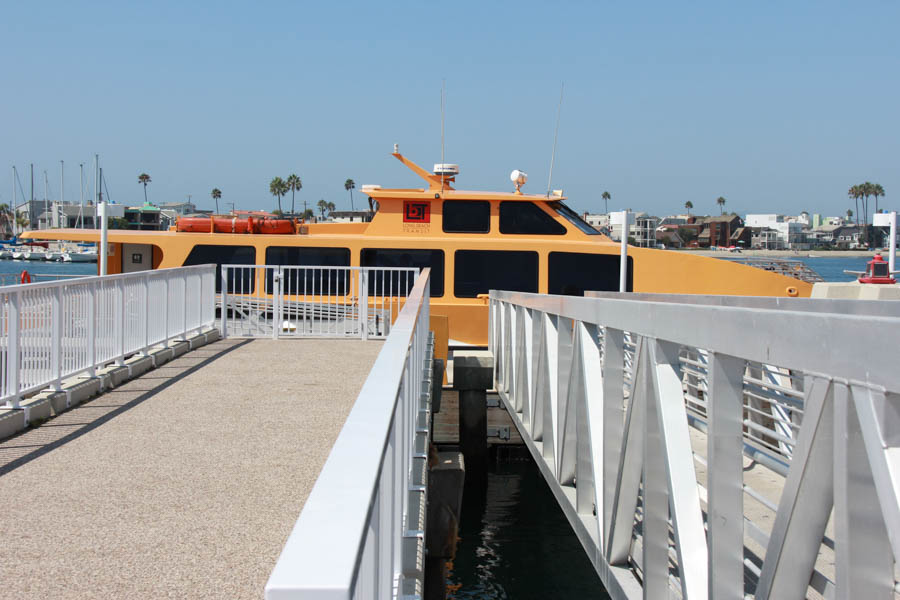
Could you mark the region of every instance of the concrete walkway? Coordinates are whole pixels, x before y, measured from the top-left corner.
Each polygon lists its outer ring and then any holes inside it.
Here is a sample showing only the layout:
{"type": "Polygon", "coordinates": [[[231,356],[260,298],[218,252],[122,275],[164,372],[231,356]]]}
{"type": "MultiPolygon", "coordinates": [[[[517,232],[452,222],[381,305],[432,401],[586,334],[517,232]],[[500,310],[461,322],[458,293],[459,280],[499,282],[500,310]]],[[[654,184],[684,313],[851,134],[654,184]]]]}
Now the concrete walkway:
{"type": "Polygon", "coordinates": [[[202,347],[33,429],[0,443],[0,598],[260,598],[269,574],[381,346],[381,341],[335,340],[228,340],[202,347]]]}

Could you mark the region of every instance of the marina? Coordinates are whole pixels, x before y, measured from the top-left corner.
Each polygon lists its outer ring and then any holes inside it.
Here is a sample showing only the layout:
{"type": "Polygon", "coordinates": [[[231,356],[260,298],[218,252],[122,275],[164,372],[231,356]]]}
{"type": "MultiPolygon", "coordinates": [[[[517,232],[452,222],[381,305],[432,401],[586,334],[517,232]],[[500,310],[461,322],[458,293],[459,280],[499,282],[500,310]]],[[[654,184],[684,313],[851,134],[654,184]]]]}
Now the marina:
{"type": "Polygon", "coordinates": [[[900,600],[900,295],[897,118],[900,3],[498,3],[380,5],[351,0],[343,3],[119,3],[98,9],[78,3],[8,3],[0,20],[0,48],[6,60],[0,189],[0,600],[204,598],[286,600],[900,600]]]}

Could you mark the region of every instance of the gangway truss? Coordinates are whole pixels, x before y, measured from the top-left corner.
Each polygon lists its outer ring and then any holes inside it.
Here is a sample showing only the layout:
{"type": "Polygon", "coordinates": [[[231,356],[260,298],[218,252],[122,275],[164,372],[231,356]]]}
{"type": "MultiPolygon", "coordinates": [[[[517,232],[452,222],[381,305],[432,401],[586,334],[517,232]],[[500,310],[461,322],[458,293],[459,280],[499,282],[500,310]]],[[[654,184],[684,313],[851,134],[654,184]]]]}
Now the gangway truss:
{"type": "Polygon", "coordinates": [[[900,374],[897,345],[900,335],[900,302],[591,293],[577,298],[492,290],[490,297],[490,337],[496,389],[612,598],[806,598],[896,598],[895,562],[900,554],[900,374]]]}

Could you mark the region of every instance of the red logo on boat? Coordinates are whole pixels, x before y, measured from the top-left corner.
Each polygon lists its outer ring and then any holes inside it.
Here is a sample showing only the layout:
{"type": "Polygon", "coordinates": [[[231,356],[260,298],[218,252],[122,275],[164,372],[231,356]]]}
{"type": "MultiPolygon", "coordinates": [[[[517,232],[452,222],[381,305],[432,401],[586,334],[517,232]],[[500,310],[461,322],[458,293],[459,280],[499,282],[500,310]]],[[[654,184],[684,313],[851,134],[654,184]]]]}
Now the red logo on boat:
{"type": "Polygon", "coordinates": [[[426,202],[404,201],[403,223],[430,223],[430,204],[426,202]]]}

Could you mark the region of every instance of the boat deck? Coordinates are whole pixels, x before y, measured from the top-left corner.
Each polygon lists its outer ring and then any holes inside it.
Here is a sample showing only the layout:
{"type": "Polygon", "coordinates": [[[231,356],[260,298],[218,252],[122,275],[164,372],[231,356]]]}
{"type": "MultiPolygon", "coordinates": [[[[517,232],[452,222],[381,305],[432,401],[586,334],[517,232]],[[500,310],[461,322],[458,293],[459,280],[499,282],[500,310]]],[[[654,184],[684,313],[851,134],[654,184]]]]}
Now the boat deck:
{"type": "Polygon", "coordinates": [[[0,598],[159,598],[163,597],[258,598],[381,346],[382,341],[336,340],[225,340],[197,349],[39,426],[0,443],[0,502],[5,507],[0,529],[4,552],[0,567],[0,598]]]}

